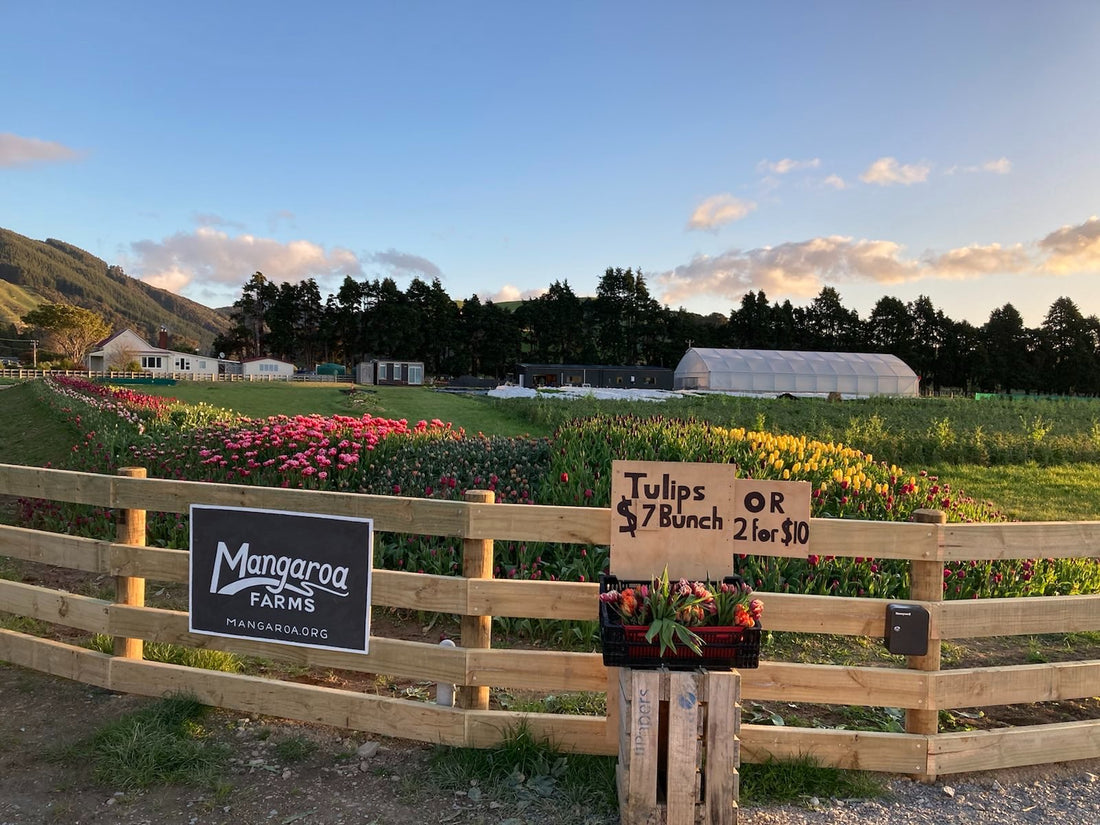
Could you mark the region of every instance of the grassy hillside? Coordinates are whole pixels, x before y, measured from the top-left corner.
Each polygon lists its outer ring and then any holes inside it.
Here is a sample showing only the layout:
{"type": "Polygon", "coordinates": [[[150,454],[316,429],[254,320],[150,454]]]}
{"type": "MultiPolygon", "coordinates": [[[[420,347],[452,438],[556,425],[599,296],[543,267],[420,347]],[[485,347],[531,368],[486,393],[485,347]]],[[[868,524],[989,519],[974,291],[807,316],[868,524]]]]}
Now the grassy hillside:
{"type": "Polygon", "coordinates": [[[58,240],[36,241],[5,229],[0,229],[0,323],[12,323],[34,306],[46,302],[74,304],[102,314],[115,330],[129,327],[154,342],[159,327],[166,326],[177,339],[190,339],[202,347],[208,346],[216,334],[229,328],[228,318],[214,310],[167,291],[155,288],[128,276],[119,267],[111,267],[104,261],[79,248],[58,240]]]}
{"type": "Polygon", "coordinates": [[[0,325],[20,325],[22,315],[34,309],[42,300],[19,286],[4,280],[0,280],[0,325]]]}

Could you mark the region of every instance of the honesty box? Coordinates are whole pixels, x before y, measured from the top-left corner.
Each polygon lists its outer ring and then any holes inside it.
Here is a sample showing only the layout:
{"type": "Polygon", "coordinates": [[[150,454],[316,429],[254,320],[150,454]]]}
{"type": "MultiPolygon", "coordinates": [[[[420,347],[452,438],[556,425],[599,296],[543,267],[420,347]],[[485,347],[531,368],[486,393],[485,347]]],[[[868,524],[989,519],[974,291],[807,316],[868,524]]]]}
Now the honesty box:
{"type": "Polygon", "coordinates": [[[739,478],[736,465],[703,463],[616,461],[612,464],[611,495],[612,524],[610,572],[622,579],[648,580],[666,567],[674,577],[719,579],[733,570],[733,554],[756,554],[775,555],[776,548],[793,551],[783,555],[807,555],[809,551],[809,506],[811,485],[807,482],[775,481],[739,478]]]}

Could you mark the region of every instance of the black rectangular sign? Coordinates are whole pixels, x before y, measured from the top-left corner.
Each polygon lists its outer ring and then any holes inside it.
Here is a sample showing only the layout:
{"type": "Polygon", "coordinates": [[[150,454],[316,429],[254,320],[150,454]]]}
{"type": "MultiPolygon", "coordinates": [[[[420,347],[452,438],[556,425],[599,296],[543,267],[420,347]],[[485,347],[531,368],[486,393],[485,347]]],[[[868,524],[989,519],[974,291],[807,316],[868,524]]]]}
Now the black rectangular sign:
{"type": "Polygon", "coordinates": [[[372,520],[367,519],[244,508],[192,505],[190,511],[190,594],[189,625],[191,632],[365,653],[368,649],[373,538],[372,520]]]}

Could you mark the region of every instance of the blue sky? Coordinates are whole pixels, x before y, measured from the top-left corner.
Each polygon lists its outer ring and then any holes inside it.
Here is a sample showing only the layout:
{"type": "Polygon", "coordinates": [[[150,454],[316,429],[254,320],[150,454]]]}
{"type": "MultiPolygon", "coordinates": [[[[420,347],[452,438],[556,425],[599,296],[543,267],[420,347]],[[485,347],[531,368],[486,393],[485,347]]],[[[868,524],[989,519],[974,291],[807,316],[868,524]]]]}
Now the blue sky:
{"type": "Polygon", "coordinates": [[[864,318],[880,296],[928,297],[950,317],[981,325],[992,310],[1011,301],[1034,327],[1057,297],[1070,296],[1086,316],[1100,311],[1100,2],[1062,2],[594,3],[315,2],[65,3],[4,3],[5,44],[0,53],[0,225],[35,239],[58,238],[80,246],[138,277],[211,306],[227,306],[256,269],[277,281],[315,277],[326,295],[345,277],[439,278],[450,296],[503,300],[535,296],[555,280],[567,280],[577,294],[591,294],[608,266],[641,268],[653,295],[674,307],[727,314],[750,288],[803,306],[828,284],[864,318]]]}

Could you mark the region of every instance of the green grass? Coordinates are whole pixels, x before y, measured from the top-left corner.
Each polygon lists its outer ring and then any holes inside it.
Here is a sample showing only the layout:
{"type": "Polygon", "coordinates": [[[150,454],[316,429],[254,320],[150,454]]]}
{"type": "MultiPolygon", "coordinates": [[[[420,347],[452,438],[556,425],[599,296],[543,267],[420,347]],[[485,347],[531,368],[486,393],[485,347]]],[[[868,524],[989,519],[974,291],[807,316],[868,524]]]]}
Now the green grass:
{"type": "Polygon", "coordinates": [[[200,721],[208,709],[192,697],[174,695],[105,725],[90,737],[67,750],[64,756],[74,763],[90,765],[97,780],[111,787],[127,790],[165,784],[210,785],[217,780],[229,756],[229,750],[226,746],[209,741],[200,721]]]}
{"type": "Polygon", "coordinates": [[[822,766],[812,756],[802,756],[790,760],[765,762],[760,764],[742,764],[740,768],[740,801],[744,804],[804,803],[814,796],[820,799],[845,799],[879,797],[886,793],[885,778],[866,772],[848,771],[822,766]]]}
{"type": "Polygon", "coordinates": [[[544,423],[531,422],[513,409],[493,404],[485,397],[460,395],[435,391],[429,388],[389,386],[368,387],[345,384],[294,382],[247,383],[243,382],[182,382],[172,386],[141,386],[141,393],[172,397],[189,404],[202,403],[233,410],[251,418],[264,418],[278,414],[369,415],[416,421],[437,418],[469,432],[508,436],[530,435],[547,436],[552,429],[544,423]]]}
{"type": "Polygon", "coordinates": [[[552,823],[576,822],[578,811],[593,817],[584,821],[616,821],[615,760],[611,757],[559,753],[551,743],[536,740],[527,726],[521,724],[497,747],[486,749],[439,747],[434,751],[430,766],[431,778],[443,788],[466,792],[472,798],[486,796],[521,806],[528,820],[552,823]]]}
{"type": "Polygon", "coordinates": [[[0,391],[0,463],[34,466],[56,465],[64,461],[70,453],[73,445],[80,442],[81,435],[74,426],[57,419],[51,414],[43,414],[43,407],[33,394],[33,387],[28,382],[23,384],[0,391]]]}
{"type": "Polygon", "coordinates": [[[960,488],[974,499],[991,501],[1011,519],[1025,521],[1085,521],[1100,520],[1100,466],[1093,464],[1073,463],[1044,467],[1031,464],[988,467],[970,464],[962,465],[953,464],[928,467],[929,472],[949,482],[953,488],[960,488]]]}
{"type": "MultiPolygon", "coordinates": [[[[234,654],[219,650],[191,648],[164,642],[145,642],[143,646],[143,656],[145,660],[230,673],[240,673],[244,668],[242,660],[234,654]]],[[[87,643],[87,647],[102,653],[113,654],[113,638],[104,634],[95,634],[87,643]]]]}
{"type": "Polygon", "coordinates": [[[277,743],[274,748],[275,755],[284,763],[295,763],[303,761],[318,750],[318,744],[305,736],[298,734],[287,738],[277,743]]]}

